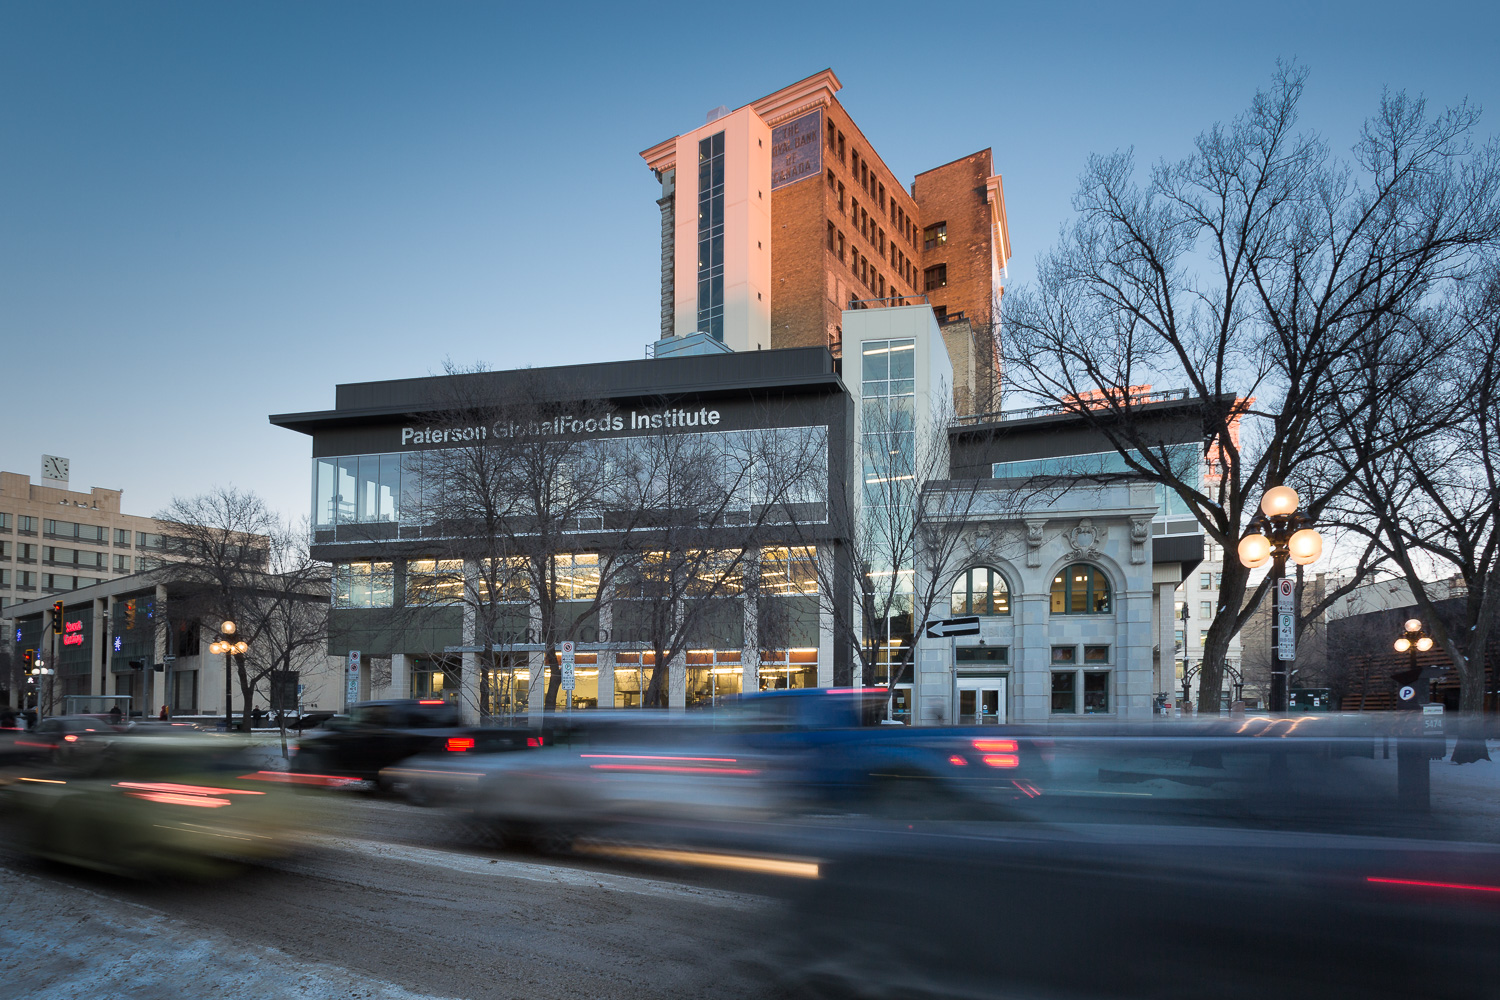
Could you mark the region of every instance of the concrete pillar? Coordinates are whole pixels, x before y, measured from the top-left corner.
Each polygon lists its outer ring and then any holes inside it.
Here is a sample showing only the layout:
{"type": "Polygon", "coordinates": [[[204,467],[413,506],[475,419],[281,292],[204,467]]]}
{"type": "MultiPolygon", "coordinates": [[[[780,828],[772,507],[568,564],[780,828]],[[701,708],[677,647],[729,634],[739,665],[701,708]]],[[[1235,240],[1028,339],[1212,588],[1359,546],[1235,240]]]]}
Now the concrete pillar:
{"type": "Polygon", "coordinates": [[[112,624],[115,599],[112,595],[95,601],[94,635],[98,655],[92,657],[89,694],[108,695],[107,685],[114,657],[112,624]]]}
{"type": "Polygon", "coordinates": [[[1050,590],[1045,593],[1032,593],[1013,596],[1014,640],[1012,645],[1011,702],[1017,722],[1047,722],[1050,716],[1050,637],[1049,632],[1050,590]]]}
{"type": "Polygon", "coordinates": [[[1156,692],[1174,693],[1170,699],[1174,704],[1181,700],[1181,692],[1175,676],[1175,665],[1177,658],[1175,646],[1175,594],[1179,581],[1180,572],[1175,571],[1176,564],[1172,564],[1173,572],[1162,574],[1163,567],[1154,567],[1153,582],[1154,597],[1153,601],[1155,645],[1159,652],[1156,658],[1154,680],[1156,692]]]}
{"type": "Polygon", "coordinates": [[[406,654],[394,653],[391,656],[391,665],[390,698],[411,698],[410,668],[406,654]]]}
{"type": "Polygon", "coordinates": [[[668,708],[672,711],[685,711],[686,705],[686,661],[685,654],[680,653],[668,660],[668,708]]]}
{"type": "MultiPolygon", "coordinates": [[[[614,652],[610,650],[600,650],[597,655],[597,667],[598,707],[603,708],[611,708],[614,704],[614,652]]],[[[613,603],[607,600],[601,602],[598,614],[599,618],[598,638],[603,641],[612,635],[613,625],[613,603]]]]}
{"type": "Polygon", "coordinates": [[[752,596],[747,596],[744,600],[743,638],[741,656],[741,690],[743,694],[750,694],[759,691],[759,669],[761,644],[759,636],[758,607],[756,599],[752,596]]]}
{"type": "MultiPolygon", "coordinates": [[[[478,653],[466,652],[461,655],[461,670],[459,703],[462,717],[466,723],[477,724],[480,719],[479,683],[480,659],[478,653]]],[[[469,605],[464,605],[461,635],[461,645],[472,646],[476,640],[476,623],[474,609],[469,605]]]]}

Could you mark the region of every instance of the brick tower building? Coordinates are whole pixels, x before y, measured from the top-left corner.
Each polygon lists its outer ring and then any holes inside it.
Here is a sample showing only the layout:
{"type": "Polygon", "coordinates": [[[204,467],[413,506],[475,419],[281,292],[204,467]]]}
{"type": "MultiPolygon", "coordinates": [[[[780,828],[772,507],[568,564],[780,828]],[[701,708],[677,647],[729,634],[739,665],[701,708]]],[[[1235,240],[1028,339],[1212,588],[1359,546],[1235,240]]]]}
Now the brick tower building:
{"type": "Polygon", "coordinates": [[[1009,244],[1002,185],[989,148],[919,174],[907,191],[835,97],[841,86],[832,70],[825,70],[735,110],[716,109],[701,126],[652,146],[641,154],[662,185],[661,334],[667,344],[696,335],[718,349],[743,350],[822,345],[841,356],[844,310],[929,301],[939,319],[955,370],[954,402],[960,414],[997,410],[998,326],[1009,244]]]}

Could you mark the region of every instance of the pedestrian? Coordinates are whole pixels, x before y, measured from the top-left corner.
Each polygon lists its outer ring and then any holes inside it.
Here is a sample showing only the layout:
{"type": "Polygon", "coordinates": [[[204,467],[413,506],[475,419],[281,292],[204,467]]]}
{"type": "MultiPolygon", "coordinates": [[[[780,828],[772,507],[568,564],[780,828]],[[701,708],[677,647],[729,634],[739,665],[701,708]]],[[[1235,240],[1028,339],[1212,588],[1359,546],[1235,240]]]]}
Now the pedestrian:
{"type": "Polygon", "coordinates": [[[25,729],[30,730],[36,727],[38,719],[38,714],[36,708],[30,708],[21,714],[25,729]]]}
{"type": "Polygon", "coordinates": [[[163,704],[161,707],[158,717],[160,721],[167,721],[169,718],[169,713],[167,705],[163,704]]]}
{"type": "Polygon", "coordinates": [[[9,729],[13,729],[17,728],[17,719],[16,712],[7,705],[0,708],[0,728],[9,729]]]}
{"type": "Polygon", "coordinates": [[[265,712],[261,707],[256,706],[252,713],[253,727],[260,728],[264,726],[265,712]]]}

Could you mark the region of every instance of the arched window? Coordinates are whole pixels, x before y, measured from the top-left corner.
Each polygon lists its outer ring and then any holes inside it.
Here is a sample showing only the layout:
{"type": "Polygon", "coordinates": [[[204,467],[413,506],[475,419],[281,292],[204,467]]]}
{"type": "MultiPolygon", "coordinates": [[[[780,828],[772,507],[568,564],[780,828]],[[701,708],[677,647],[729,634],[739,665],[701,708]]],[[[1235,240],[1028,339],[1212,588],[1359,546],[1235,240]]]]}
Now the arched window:
{"type": "Polygon", "coordinates": [[[1006,615],[1010,613],[1008,586],[1003,576],[998,572],[987,567],[973,567],[961,574],[955,582],[952,594],[952,612],[957,615],[1006,615]]]}
{"type": "Polygon", "coordinates": [[[1083,563],[1078,563],[1067,566],[1055,577],[1051,590],[1051,613],[1098,614],[1111,612],[1111,595],[1107,577],[1099,568],[1083,563]]]}

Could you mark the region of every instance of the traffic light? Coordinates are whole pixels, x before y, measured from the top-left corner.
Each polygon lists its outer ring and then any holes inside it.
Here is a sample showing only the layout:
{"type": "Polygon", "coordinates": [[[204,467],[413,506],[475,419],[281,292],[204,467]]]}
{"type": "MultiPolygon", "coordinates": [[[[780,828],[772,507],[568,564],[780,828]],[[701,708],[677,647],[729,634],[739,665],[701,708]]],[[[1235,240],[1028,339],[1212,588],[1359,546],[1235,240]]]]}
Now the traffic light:
{"type": "Polygon", "coordinates": [[[55,602],[53,606],[52,629],[54,634],[62,634],[64,630],[63,618],[64,616],[64,602],[59,600],[55,602]]]}
{"type": "Polygon", "coordinates": [[[25,649],[23,657],[23,663],[25,671],[29,672],[33,668],[35,659],[35,649],[25,649]]]}

